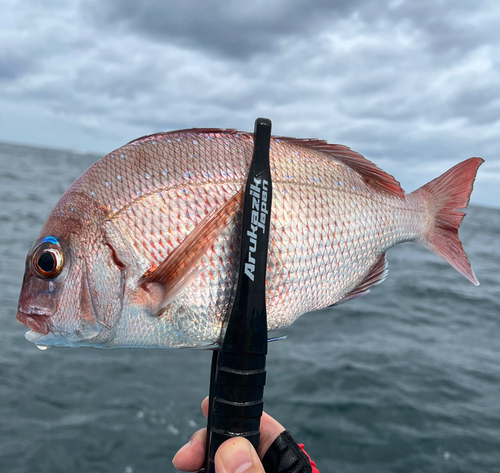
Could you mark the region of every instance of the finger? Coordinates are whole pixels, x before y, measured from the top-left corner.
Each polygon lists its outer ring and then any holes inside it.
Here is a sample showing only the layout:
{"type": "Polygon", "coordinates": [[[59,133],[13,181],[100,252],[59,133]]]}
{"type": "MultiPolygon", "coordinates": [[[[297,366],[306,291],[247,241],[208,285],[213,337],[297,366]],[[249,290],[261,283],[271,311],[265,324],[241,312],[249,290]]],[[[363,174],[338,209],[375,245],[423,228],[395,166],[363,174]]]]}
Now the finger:
{"type": "Polygon", "coordinates": [[[208,417],[208,416],[209,398],[208,395],[202,402],[201,406],[203,414],[207,419],[208,417]]]}
{"type": "Polygon", "coordinates": [[[266,473],[255,450],[249,441],[241,437],[236,437],[226,441],[219,447],[215,456],[215,469],[217,473],[266,473]]]}
{"type": "Polygon", "coordinates": [[[257,450],[259,457],[262,459],[268,450],[271,445],[280,434],[286,430],[284,426],[283,426],[271,416],[264,412],[263,412],[260,425],[260,439],[259,446],[257,450]]]}
{"type": "Polygon", "coordinates": [[[172,462],[177,470],[192,472],[200,470],[204,466],[205,460],[205,454],[207,430],[205,428],[195,432],[188,443],[181,448],[174,457],[172,462]]]}
{"type": "MultiPolygon", "coordinates": [[[[269,448],[274,441],[280,434],[286,430],[280,423],[263,411],[260,426],[260,442],[257,450],[260,458],[262,459],[269,448]]],[[[209,398],[207,396],[202,403],[202,410],[205,417],[209,416],[208,415],[209,398]]]]}

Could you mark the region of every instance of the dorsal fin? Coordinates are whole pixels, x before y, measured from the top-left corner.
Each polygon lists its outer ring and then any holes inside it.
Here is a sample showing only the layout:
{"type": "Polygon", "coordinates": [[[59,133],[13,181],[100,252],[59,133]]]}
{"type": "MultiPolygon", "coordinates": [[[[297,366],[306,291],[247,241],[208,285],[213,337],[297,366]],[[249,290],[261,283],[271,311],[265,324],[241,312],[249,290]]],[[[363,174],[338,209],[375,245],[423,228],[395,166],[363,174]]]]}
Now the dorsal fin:
{"type": "Polygon", "coordinates": [[[388,274],[386,255],[384,252],[375,264],[374,264],[365,278],[356,288],[347,294],[340,300],[330,306],[330,307],[340,305],[361,296],[368,294],[372,287],[381,283],[385,280],[388,274]]]}
{"type": "MultiPolygon", "coordinates": [[[[272,136],[271,139],[300,145],[320,151],[343,163],[360,174],[369,185],[376,187],[400,197],[404,197],[405,194],[398,181],[391,175],[387,173],[358,153],[343,145],[335,144],[329,144],[325,140],[313,139],[306,139],[276,136],[272,136]]],[[[141,137],[130,142],[129,144],[137,144],[140,142],[154,140],[167,135],[183,133],[218,133],[232,135],[239,135],[253,140],[253,134],[246,132],[241,132],[235,129],[205,128],[192,128],[159,133],[141,137]]]]}
{"type": "Polygon", "coordinates": [[[213,244],[226,227],[229,221],[241,207],[244,192],[243,187],[223,205],[206,216],[196,227],[172,252],[159,266],[147,272],[142,278],[141,283],[160,283],[164,288],[163,302],[167,303],[188,284],[194,279],[189,275],[207,251],[213,244]]]}
{"type": "Polygon", "coordinates": [[[169,136],[175,134],[187,133],[194,134],[202,134],[206,133],[209,134],[213,133],[228,134],[238,134],[253,137],[254,136],[246,132],[241,132],[235,129],[211,128],[193,128],[189,129],[184,129],[174,130],[166,132],[160,132],[148,135],[142,136],[131,141],[126,145],[134,144],[138,144],[147,141],[153,141],[157,139],[169,136]]]}
{"type": "Polygon", "coordinates": [[[343,145],[335,144],[330,144],[323,140],[313,139],[298,139],[283,137],[273,137],[285,141],[294,143],[326,153],[335,159],[342,162],[346,165],[360,174],[369,185],[376,187],[400,197],[404,197],[405,193],[400,184],[393,176],[387,173],[358,153],[343,145]]]}

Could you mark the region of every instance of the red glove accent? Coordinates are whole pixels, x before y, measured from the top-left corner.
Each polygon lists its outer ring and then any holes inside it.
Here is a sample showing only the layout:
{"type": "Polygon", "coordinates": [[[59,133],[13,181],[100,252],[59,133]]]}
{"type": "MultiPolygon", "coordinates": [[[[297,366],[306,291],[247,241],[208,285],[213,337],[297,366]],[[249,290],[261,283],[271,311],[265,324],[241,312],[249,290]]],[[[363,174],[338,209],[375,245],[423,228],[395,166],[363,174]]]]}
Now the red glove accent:
{"type": "Polygon", "coordinates": [[[302,451],[309,459],[312,469],[312,473],[320,473],[316,466],[315,462],[312,460],[305,450],[303,444],[297,444],[298,446],[302,451]]]}

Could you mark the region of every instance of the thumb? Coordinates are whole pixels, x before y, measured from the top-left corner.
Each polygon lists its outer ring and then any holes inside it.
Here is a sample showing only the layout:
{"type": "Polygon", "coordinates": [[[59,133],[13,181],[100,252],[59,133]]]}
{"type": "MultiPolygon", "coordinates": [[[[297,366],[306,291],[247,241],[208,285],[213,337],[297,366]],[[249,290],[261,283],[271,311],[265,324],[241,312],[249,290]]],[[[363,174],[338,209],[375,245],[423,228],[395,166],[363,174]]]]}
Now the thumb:
{"type": "Polygon", "coordinates": [[[215,467],[216,473],[265,473],[265,471],[255,449],[247,439],[240,437],[235,437],[224,442],[217,450],[215,458],[215,467]]]}

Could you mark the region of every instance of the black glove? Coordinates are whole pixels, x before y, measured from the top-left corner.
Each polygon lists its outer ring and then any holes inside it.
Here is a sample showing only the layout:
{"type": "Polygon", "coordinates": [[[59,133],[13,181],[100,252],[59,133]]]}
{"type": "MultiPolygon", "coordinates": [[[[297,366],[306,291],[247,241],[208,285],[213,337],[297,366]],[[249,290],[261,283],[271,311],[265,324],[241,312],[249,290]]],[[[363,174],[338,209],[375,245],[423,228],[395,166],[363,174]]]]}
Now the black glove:
{"type": "Polygon", "coordinates": [[[297,444],[288,431],[284,431],[272,444],[265,455],[262,462],[266,473],[312,473],[312,468],[309,458],[297,444]]]}

